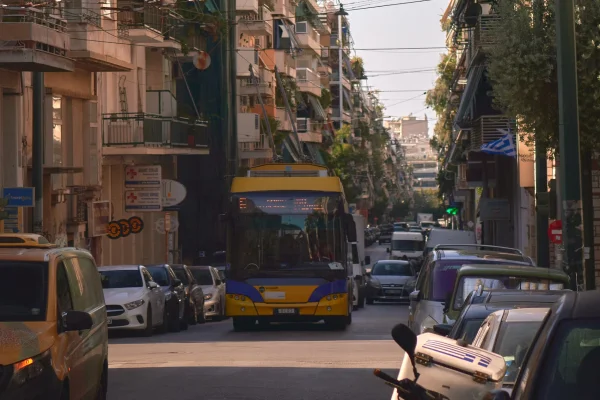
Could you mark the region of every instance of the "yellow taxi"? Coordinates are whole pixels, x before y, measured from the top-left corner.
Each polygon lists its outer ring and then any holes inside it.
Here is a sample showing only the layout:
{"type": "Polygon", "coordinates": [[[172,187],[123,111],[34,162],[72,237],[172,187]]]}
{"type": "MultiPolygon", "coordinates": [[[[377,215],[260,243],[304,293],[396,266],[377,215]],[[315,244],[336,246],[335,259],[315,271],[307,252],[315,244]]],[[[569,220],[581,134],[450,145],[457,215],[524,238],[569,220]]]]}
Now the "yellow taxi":
{"type": "Polygon", "coordinates": [[[108,359],[108,335],[106,310],[100,277],[92,255],[84,250],[72,248],[59,248],[40,235],[28,234],[0,234],[0,400],[55,399],[105,399],[107,391],[108,359]]]}

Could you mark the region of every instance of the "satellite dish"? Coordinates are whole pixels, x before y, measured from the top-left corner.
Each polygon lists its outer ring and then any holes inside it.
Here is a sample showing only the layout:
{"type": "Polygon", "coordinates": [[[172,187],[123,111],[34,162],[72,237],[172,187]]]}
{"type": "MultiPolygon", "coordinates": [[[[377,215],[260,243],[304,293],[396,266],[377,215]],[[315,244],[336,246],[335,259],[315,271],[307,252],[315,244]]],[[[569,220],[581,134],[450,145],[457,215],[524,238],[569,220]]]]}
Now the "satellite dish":
{"type": "Polygon", "coordinates": [[[201,70],[205,70],[210,66],[211,60],[210,55],[206,52],[204,51],[200,51],[193,55],[193,64],[197,69],[201,70]]]}

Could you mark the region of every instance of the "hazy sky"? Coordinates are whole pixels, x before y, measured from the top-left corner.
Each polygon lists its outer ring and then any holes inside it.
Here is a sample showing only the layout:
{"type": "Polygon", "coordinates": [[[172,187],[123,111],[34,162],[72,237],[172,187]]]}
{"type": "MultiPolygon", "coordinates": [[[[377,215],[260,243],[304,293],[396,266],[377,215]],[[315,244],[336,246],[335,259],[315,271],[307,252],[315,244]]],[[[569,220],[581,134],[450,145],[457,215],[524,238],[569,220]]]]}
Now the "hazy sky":
{"type": "Polygon", "coordinates": [[[444,50],[445,36],[441,29],[440,20],[450,0],[434,0],[418,3],[385,7],[379,6],[412,1],[410,0],[349,0],[342,3],[349,13],[350,29],[357,55],[363,58],[369,86],[381,90],[380,98],[386,107],[385,117],[401,117],[412,113],[421,119],[426,113],[431,122],[429,128],[431,134],[436,117],[434,112],[425,106],[423,92],[433,87],[436,77],[435,69],[444,50]],[[409,50],[367,50],[375,48],[414,48],[435,47],[435,49],[409,50]],[[370,9],[357,9],[364,7],[379,7],[370,9]]]}

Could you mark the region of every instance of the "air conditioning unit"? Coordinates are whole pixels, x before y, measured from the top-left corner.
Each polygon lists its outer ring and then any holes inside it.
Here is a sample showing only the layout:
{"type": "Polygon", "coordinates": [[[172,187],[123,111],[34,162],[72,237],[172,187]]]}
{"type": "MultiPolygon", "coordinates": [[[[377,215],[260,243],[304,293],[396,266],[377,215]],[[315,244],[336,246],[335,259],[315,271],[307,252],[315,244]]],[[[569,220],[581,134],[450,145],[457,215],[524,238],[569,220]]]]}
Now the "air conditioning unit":
{"type": "Polygon", "coordinates": [[[242,143],[247,142],[256,142],[260,141],[260,116],[255,113],[238,113],[238,142],[242,143]]]}
{"type": "Polygon", "coordinates": [[[308,31],[308,25],[306,21],[301,21],[303,22],[297,22],[296,25],[296,33],[307,33],[308,31]]]}

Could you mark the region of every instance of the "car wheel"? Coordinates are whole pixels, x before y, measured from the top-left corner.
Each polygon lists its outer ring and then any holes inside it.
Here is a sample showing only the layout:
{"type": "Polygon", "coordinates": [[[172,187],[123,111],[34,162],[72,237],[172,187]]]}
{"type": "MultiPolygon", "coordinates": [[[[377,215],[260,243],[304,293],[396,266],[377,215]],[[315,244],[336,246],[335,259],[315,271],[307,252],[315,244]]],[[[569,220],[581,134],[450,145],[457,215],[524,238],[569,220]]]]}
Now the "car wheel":
{"type": "Polygon", "coordinates": [[[197,314],[197,323],[199,324],[203,324],[206,322],[206,318],[204,305],[202,305],[201,310],[199,314],[198,316],[197,314]]]}
{"type": "Polygon", "coordinates": [[[176,306],[172,306],[173,309],[170,314],[171,318],[170,319],[170,330],[173,332],[180,332],[181,330],[181,322],[179,318],[179,313],[178,304],[174,305],[176,306]]]}
{"type": "Polygon", "coordinates": [[[197,308],[195,303],[189,303],[189,304],[186,311],[186,317],[189,324],[190,325],[196,325],[198,322],[197,308]]]}
{"type": "Polygon", "coordinates": [[[152,336],[153,332],[153,328],[152,311],[151,306],[148,306],[147,311],[146,322],[146,326],[143,332],[144,337],[148,337],[152,336]]]}
{"type": "Polygon", "coordinates": [[[108,379],[108,369],[106,363],[103,368],[102,376],[101,376],[99,384],[97,393],[95,397],[95,400],[105,400],[107,399],[108,379]]]}
{"type": "Polygon", "coordinates": [[[163,314],[163,319],[162,323],[158,329],[159,333],[164,333],[168,332],[169,329],[170,315],[168,312],[168,306],[169,305],[165,304],[163,314]]]}
{"type": "Polygon", "coordinates": [[[367,298],[366,300],[366,304],[371,305],[375,304],[374,303],[374,299],[371,298],[367,298]]]}

